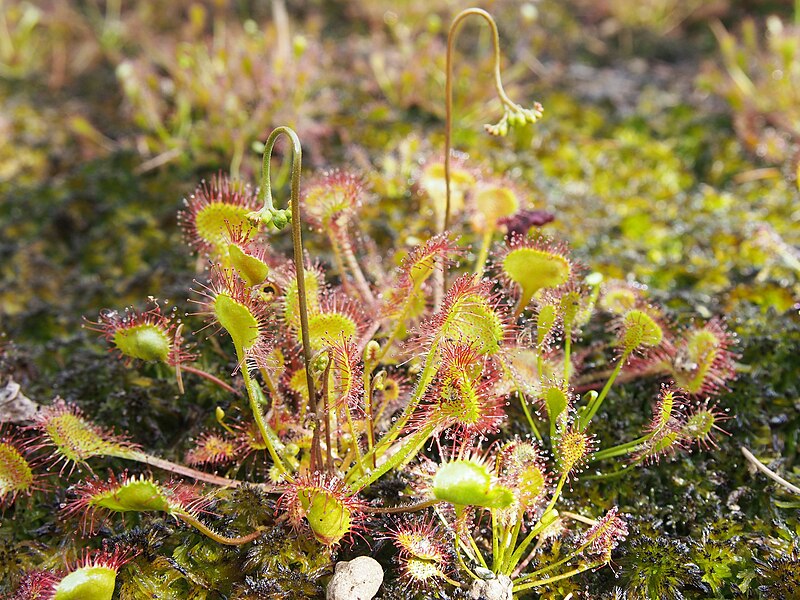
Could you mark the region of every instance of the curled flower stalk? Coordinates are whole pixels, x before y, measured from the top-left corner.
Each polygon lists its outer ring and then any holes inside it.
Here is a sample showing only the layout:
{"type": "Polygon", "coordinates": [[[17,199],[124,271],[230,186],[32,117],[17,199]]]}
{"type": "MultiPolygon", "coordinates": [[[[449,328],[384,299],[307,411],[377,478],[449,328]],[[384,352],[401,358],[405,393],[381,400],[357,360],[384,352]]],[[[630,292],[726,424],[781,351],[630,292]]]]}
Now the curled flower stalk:
{"type": "MultiPolygon", "coordinates": [[[[298,304],[306,378],[312,415],[316,415],[316,397],[313,378],[311,374],[311,346],[309,336],[308,309],[306,298],[305,273],[300,212],[300,179],[302,167],[302,146],[296,133],[290,127],[282,126],[272,131],[266,142],[263,157],[261,182],[259,197],[264,203],[261,209],[248,215],[250,222],[271,224],[280,230],[291,220],[295,272],[298,295],[298,304]],[[270,175],[272,152],[277,139],[284,134],[290,139],[292,151],[290,210],[274,208],[270,175]]],[[[253,411],[260,415],[257,397],[253,390],[254,384],[246,373],[246,383],[253,411]]],[[[257,416],[256,420],[266,440],[268,436],[263,425],[263,417],[257,416]]],[[[279,459],[275,464],[281,464],[279,459]]]]}
{"type": "Polygon", "coordinates": [[[495,89],[504,111],[503,117],[496,125],[485,125],[486,132],[500,137],[507,135],[509,128],[527,123],[535,123],[542,115],[542,106],[536,102],[532,109],[526,109],[512,101],[504,90],[501,74],[501,55],[498,28],[492,16],[484,10],[477,8],[471,8],[463,11],[454,18],[450,26],[447,43],[445,104],[446,112],[445,137],[445,158],[446,203],[443,219],[442,231],[447,230],[449,226],[451,193],[450,172],[452,140],[453,70],[453,56],[460,25],[467,18],[473,15],[478,16],[485,20],[491,30],[494,56],[494,65],[493,69],[495,89]]]}
{"type": "MultiPolygon", "coordinates": [[[[542,115],[543,108],[537,101],[531,109],[526,109],[513,102],[505,91],[502,81],[500,64],[501,60],[499,33],[496,23],[491,15],[483,9],[471,8],[463,11],[456,16],[451,23],[447,38],[445,97],[445,137],[444,160],[445,200],[443,215],[438,215],[436,225],[440,232],[448,231],[450,225],[452,193],[452,172],[453,88],[453,58],[456,41],[462,21],[475,14],[485,20],[491,30],[494,60],[494,82],[496,91],[505,111],[502,118],[496,125],[485,125],[486,131],[492,135],[506,136],[510,127],[536,122],[542,115]]],[[[435,304],[439,305],[446,285],[444,274],[437,273],[434,280],[435,304]]],[[[479,266],[475,273],[480,275],[482,271],[479,266]]]]}

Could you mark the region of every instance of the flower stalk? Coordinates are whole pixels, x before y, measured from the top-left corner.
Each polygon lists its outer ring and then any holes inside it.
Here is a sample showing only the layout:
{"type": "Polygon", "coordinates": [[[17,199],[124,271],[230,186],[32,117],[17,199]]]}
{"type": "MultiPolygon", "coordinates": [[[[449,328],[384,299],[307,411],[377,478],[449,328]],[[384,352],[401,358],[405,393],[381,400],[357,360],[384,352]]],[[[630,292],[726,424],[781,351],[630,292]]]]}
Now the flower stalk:
{"type": "Polygon", "coordinates": [[[446,111],[445,138],[445,155],[444,159],[446,199],[442,231],[448,229],[450,220],[451,186],[452,115],[453,109],[453,58],[456,41],[461,23],[466,19],[474,15],[482,18],[489,26],[492,36],[494,62],[493,71],[495,89],[504,109],[504,115],[498,124],[485,126],[486,131],[493,135],[506,136],[510,126],[536,122],[542,113],[541,105],[536,103],[533,109],[525,109],[511,100],[503,86],[501,74],[501,56],[498,27],[492,16],[485,10],[478,8],[470,8],[462,11],[453,19],[448,33],[446,61],[445,106],[446,111]]]}
{"type": "Polygon", "coordinates": [[[264,203],[260,210],[247,216],[253,221],[273,225],[280,230],[285,226],[291,220],[294,261],[298,293],[299,311],[304,361],[310,402],[312,406],[312,414],[316,414],[315,406],[316,402],[313,378],[311,374],[311,346],[309,336],[308,311],[306,291],[300,207],[300,179],[302,168],[302,147],[296,132],[287,126],[280,126],[273,130],[266,142],[263,157],[261,178],[258,199],[264,203]],[[275,209],[270,178],[272,151],[277,140],[281,135],[285,135],[290,139],[292,152],[291,173],[290,211],[275,209]]]}

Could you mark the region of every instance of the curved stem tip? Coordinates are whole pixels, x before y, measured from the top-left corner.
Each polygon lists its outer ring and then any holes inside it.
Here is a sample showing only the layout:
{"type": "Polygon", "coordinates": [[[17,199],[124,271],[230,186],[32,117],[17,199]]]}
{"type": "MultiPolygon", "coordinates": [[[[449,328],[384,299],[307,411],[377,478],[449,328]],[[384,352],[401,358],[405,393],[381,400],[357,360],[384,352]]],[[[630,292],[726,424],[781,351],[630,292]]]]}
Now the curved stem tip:
{"type": "Polygon", "coordinates": [[[286,225],[287,217],[286,212],[274,208],[270,176],[272,151],[277,140],[281,135],[287,136],[291,142],[292,154],[291,189],[290,203],[293,247],[299,302],[299,309],[304,361],[312,415],[316,414],[316,398],[313,378],[310,367],[311,359],[311,348],[310,344],[304,268],[304,256],[302,238],[300,208],[300,180],[302,165],[302,147],[296,132],[287,126],[280,126],[273,130],[266,141],[262,165],[262,172],[259,193],[259,199],[264,201],[264,206],[256,214],[251,214],[251,218],[264,221],[271,221],[276,227],[281,228],[286,225]]]}

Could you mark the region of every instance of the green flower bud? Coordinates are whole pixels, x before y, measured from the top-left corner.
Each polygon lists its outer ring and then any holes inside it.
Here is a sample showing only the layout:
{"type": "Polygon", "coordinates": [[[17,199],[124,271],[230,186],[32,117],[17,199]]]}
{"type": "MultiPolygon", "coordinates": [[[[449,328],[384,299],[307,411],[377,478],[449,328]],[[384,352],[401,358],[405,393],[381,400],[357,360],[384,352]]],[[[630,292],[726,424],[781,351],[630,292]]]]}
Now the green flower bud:
{"type": "Polygon", "coordinates": [[[291,220],[291,215],[288,211],[284,209],[285,210],[277,210],[272,216],[272,224],[279,230],[283,230],[291,220]]]}

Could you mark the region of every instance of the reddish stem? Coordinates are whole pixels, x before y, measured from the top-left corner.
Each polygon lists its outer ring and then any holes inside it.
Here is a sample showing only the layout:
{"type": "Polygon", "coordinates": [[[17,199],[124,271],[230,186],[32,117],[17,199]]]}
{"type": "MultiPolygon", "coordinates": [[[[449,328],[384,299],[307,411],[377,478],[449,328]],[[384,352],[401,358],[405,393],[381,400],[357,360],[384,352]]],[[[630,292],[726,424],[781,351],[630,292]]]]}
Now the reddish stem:
{"type": "Polygon", "coordinates": [[[222,477],[201,471],[138,451],[125,456],[128,459],[161,469],[200,481],[223,487],[238,487],[246,483],[241,481],[222,477]]]}
{"type": "Polygon", "coordinates": [[[180,365],[183,371],[195,374],[208,380],[229,392],[236,395],[242,395],[239,391],[215,376],[198,368],[187,365],[180,365]]]}
{"type": "MultiPolygon", "coordinates": [[[[583,378],[579,378],[574,387],[574,392],[579,394],[592,390],[598,390],[602,388],[612,370],[606,370],[586,374],[583,378]]],[[[669,370],[659,363],[653,365],[644,369],[636,370],[624,371],[615,379],[619,383],[626,383],[642,377],[669,375],[669,370]]]]}

